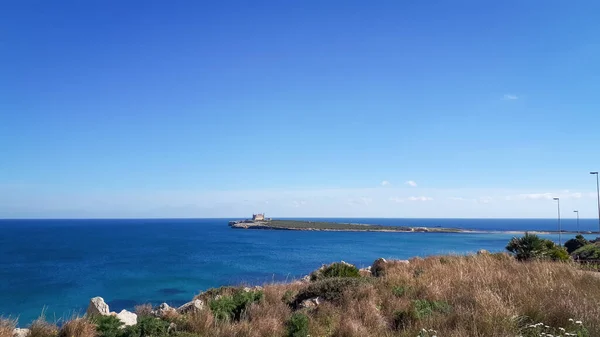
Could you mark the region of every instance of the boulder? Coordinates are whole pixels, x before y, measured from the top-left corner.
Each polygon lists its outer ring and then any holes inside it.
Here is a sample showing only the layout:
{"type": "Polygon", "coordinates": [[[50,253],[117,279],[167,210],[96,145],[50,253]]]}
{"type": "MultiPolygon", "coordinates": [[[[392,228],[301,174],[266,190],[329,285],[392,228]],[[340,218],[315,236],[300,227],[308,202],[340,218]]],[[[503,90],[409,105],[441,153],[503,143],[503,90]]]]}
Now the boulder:
{"type": "Polygon", "coordinates": [[[186,314],[188,313],[202,310],[204,307],[204,303],[203,301],[199,299],[194,300],[184,304],[178,308],[177,307],[177,312],[181,314],[186,314]]]}
{"type": "Polygon", "coordinates": [[[299,304],[298,308],[302,309],[305,308],[313,308],[318,306],[323,301],[318,297],[313,297],[315,298],[310,298],[303,301],[299,304]]]}
{"type": "Polygon", "coordinates": [[[359,272],[361,276],[370,276],[371,274],[371,266],[368,267],[359,269],[359,272]]]}
{"type": "Polygon", "coordinates": [[[110,315],[110,312],[108,304],[107,305],[102,297],[95,297],[90,300],[90,301],[89,305],[85,313],[89,316],[93,316],[98,315],[105,316],[110,315]]]}
{"type": "Polygon", "coordinates": [[[13,331],[13,337],[28,337],[30,333],[30,331],[29,329],[21,328],[15,328],[13,331]]]}
{"type": "Polygon", "coordinates": [[[137,315],[134,313],[130,312],[126,310],[122,310],[121,312],[116,315],[116,316],[120,321],[124,323],[124,326],[131,326],[137,324],[137,315]]]}
{"type": "Polygon", "coordinates": [[[385,269],[390,267],[393,266],[405,264],[404,265],[411,263],[407,260],[391,260],[389,261],[383,258],[379,258],[373,263],[370,270],[372,275],[376,277],[381,276],[383,276],[385,269]]]}
{"type": "Polygon", "coordinates": [[[152,315],[156,317],[162,317],[173,311],[177,310],[176,309],[171,307],[166,303],[162,303],[152,311],[152,315]]]}

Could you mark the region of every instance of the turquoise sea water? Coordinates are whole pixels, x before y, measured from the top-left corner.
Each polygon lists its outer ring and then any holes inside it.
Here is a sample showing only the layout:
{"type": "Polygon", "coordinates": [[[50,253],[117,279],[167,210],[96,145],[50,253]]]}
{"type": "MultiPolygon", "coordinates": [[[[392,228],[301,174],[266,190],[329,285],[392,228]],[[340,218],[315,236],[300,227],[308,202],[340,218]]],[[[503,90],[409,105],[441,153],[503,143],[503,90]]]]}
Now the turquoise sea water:
{"type": "MultiPolygon", "coordinates": [[[[52,320],[84,312],[90,297],[103,296],[113,311],[133,308],[136,304],[146,303],[179,305],[189,300],[200,291],[221,285],[256,284],[289,280],[301,277],[325,263],[342,260],[355,264],[360,267],[367,266],[379,257],[403,259],[436,254],[474,252],[479,249],[501,252],[512,234],[379,233],[353,232],[267,231],[230,229],[227,224],[230,219],[155,219],[149,220],[0,220],[0,316],[19,317],[19,325],[24,326],[37,317],[45,307],[47,319],[52,320]]],[[[488,230],[553,230],[557,227],[555,219],[326,219],[333,221],[391,225],[455,227],[488,230]]],[[[597,220],[581,219],[581,229],[596,230],[597,220]]],[[[563,220],[563,229],[575,230],[575,221],[563,220]]],[[[557,240],[559,235],[549,235],[545,236],[557,240]]],[[[563,235],[563,240],[573,235],[563,235]]]]}

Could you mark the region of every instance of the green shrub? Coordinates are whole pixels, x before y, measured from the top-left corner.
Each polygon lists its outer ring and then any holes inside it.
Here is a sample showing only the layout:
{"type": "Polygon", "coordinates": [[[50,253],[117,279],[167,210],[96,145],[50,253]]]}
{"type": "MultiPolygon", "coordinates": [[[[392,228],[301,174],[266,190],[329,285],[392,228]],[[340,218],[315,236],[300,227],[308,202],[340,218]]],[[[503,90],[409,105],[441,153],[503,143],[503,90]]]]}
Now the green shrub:
{"type": "Polygon", "coordinates": [[[287,337],[305,337],[309,335],[309,319],[305,314],[296,312],[290,318],[287,323],[287,337]]]}
{"type": "Polygon", "coordinates": [[[600,246],[599,246],[595,244],[588,244],[574,251],[571,255],[574,259],[581,260],[600,260],[600,246]]]}
{"type": "Polygon", "coordinates": [[[525,236],[519,238],[515,237],[511,239],[506,247],[506,249],[514,255],[518,260],[523,261],[534,259],[545,259],[549,258],[553,259],[555,258],[559,259],[563,256],[562,252],[553,251],[558,248],[553,241],[541,238],[534,234],[525,233],[525,236]]]}
{"type": "Polygon", "coordinates": [[[159,337],[166,336],[168,332],[169,323],[158,318],[150,317],[146,316],[139,319],[136,325],[127,327],[123,330],[123,333],[121,337],[159,337]]]}
{"type": "Polygon", "coordinates": [[[283,302],[289,305],[290,304],[291,304],[294,298],[294,292],[291,290],[287,290],[282,297],[282,302],[283,302]]]}
{"type": "Polygon", "coordinates": [[[216,319],[228,321],[233,320],[239,320],[248,307],[253,303],[262,300],[263,296],[263,291],[250,291],[238,290],[232,295],[222,296],[213,300],[208,304],[211,310],[216,319]]]}
{"type": "Polygon", "coordinates": [[[415,316],[419,319],[424,318],[430,316],[435,313],[449,313],[451,310],[451,306],[447,302],[441,301],[417,300],[413,301],[413,305],[415,312],[415,316]]]}
{"type": "Polygon", "coordinates": [[[119,337],[123,333],[121,328],[124,324],[117,317],[113,316],[95,316],[91,319],[96,325],[96,330],[99,337],[119,337]]]}
{"type": "Polygon", "coordinates": [[[573,253],[576,250],[586,245],[590,244],[590,242],[581,235],[580,234],[576,236],[576,237],[565,242],[564,246],[569,254],[573,253]]]}
{"type": "Polygon", "coordinates": [[[307,299],[318,297],[324,300],[335,302],[339,301],[342,299],[344,292],[358,288],[361,284],[365,284],[368,279],[362,278],[328,278],[310,284],[308,287],[300,291],[296,296],[292,304],[293,308],[297,308],[301,302],[307,299]]]}
{"type": "Polygon", "coordinates": [[[554,247],[548,251],[548,257],[554,261],[562,261],[562,262],[570,260],[570,256],[566,249],[564,247],[556,246],[554,247]]]}
{"type": "Polygon", "coordinates": [[[360,277],[360,273],[358,269],[354,266],[343,262],[337,262],[330,265],[322,267],[321,269],[317,270],[310,274],[310,279],[312,282],[328,278],[343,277],[360,277]]]}
{"type": "Polygon", "coordinates": [[[333,263],[322,270],[321,274],[324,278],[345,277],[360,277],[359,269],[354,266],[343,263],[333,263]]]}
{"type": "Polygon", "coordinates": [[[401,286],[396,286],[392,288],[392,292],[396,297],[400,297],[404,296],[409,289],[409,287],[401,286]]]}

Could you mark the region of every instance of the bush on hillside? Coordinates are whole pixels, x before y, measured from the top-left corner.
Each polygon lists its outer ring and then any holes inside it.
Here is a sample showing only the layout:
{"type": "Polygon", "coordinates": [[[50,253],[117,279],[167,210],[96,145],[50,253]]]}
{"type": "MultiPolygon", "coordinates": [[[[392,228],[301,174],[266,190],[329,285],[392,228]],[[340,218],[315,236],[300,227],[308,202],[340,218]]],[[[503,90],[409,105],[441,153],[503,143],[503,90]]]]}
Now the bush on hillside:
{"type": "Polygon", "coordinates": [[[307,315],[298,312],[293,314],[290,318],[287,323],[287,337],[305,337],[309,335],[309,320],[307,315]]]}
{"type": "Polygon", "coordinates": [[[360,274],[358,268],[352,265],[347,264],[343,263],[333,263],[322,270],[321,274],[324,278],[345,277],[360,277],[360,274]]]}
{"type": "Polygon", "coordinates": [[[565,257],[566,250],[565,252],[563,248],[556,245],[553,241],[541,238],[534,234],[525,233],[525,236],[519,238],[515,237],[511,239],[506,247],[506,249],[514,255],[517,260],[524,261],[535,259],[550,259],[560,261],[568,260],[568,252],[565,257]]]}
{"type": "Polygon", "coordinates": [[[96,325],[96,330],[99,337],[119,337],[122,332],[122,327],[124,324],[117,317],[110,315],[112,316],[94,316],[93,321],[96,325]]]}
{"type": "Polygon", "coordinates": [[[574,251],[571,255],[574,259],[579,260],[600,260],[600,246],[599,246],[595,244],[588,244],[574,251]]]}
{"type": "Polygon", "coordinates": [[[327,301],[338,302],[342,299],[345,292],[357,289],[362,284],[364,284],[366,279],[358,278],[329,278],[309,284],[309,286],[299,292],[292,303],[292,307],[298,308],[301,302],[305,300],[317,297],[327,301]]]}
{"type": "Polygon", "coordinates": [[[310,274],[310,281],[316,281],[328,278],[345,277],[360,277],[360,273],[358,268],[350,264],[343,262],[336,262],[329,265],[324,266],[310,274]]]}
{"type": "Polygon", "coordinates": [[[559,246],[556,246],[548,250],[548,252],[547,257],[552,260],[555,261],[561,262],[565,262],[570,260],[570,256],[567,250],[563,247],[559,246]]]}
{"type": "Polygon", "coordinates": [[[123,331],[122,337],[160,337],[167,336],[169,326],[169,322],[164,321],[158,318],[150,317],[146,316],[139,319],[136,325],[126,327],[123,331]]]}
{"type": "Polygon", "coordinates": [[[208,304],[214,316],[218,320],[230,321],[233,320],[240,320],[241,316],[252,303],[259,302],[264,297],[263,292],[259,290],[253,291],[244,291],[243,289],[239,289],[232,295],[224,295],[214,299],[208,304]]]}
{"type": "Polygon", "coordinates": [[[569,254],[573,253],[576,250],[586,245],[590,244],[590,242],[581,235],[580,234],[576,236],[576,237],[565,242],[564,246],[569,254]]]}

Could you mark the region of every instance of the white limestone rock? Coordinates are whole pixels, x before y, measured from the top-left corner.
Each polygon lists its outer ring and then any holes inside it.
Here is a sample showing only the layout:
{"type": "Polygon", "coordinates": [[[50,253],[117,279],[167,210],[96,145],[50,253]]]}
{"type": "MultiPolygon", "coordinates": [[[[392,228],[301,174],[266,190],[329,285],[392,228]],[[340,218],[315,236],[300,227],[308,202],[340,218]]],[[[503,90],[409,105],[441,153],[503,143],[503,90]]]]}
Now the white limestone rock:
{"type": "Polygon", "coordinates": [[[97,315],[106,316],[110,315],[110,312],[108,304],[107,305],[102,297],[95,297],[90,300],[90,303],[85,313],[89,316],[93,316],[97,315]]]}
{"type": "Polygon", "coordinates": [[[124,323],[124,326],[131,326],[137,324],[137,314],[130,312],[126,310],[122,310],[121,312],[116,315],[116,316],[120,321],[124,323]]]}

